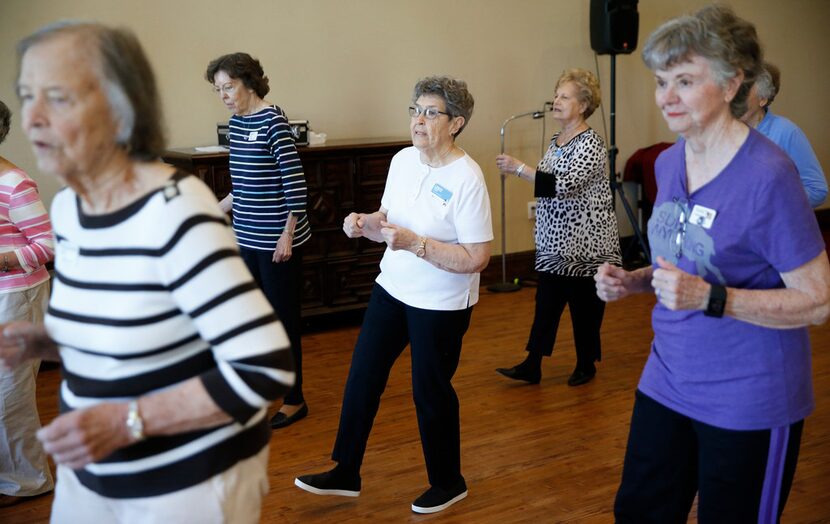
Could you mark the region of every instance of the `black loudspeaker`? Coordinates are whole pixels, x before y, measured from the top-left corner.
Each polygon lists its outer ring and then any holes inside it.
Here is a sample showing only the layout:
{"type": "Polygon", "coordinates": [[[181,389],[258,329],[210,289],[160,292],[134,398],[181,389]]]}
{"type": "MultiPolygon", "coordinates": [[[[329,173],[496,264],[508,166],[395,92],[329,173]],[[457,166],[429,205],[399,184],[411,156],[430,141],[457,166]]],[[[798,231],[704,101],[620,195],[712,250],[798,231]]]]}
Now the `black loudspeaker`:
{"type": "Polygon", "coordinates": [[[591,0],[590,7],[590,32],[591,46],[595,52],[601,55],[606,54],[630,54],[636,49],[637,43],[639,20],[637,8],[638,0],[591,0]]]}

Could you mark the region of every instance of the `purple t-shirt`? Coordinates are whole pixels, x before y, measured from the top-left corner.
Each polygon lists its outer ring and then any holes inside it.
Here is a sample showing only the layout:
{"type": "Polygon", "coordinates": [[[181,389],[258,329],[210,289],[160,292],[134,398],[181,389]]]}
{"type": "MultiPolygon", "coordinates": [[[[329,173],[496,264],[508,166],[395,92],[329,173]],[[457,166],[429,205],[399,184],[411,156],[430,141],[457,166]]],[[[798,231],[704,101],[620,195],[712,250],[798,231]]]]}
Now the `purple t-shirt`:
{"type": "MultiPolygon", "coordinates": [[[[742,289],[768,289],[785,287],[779,274],[797,269],[820,254],[825,245],[794,165],[782,150],[754,129],[728,165],[714,179],[690,195],[686,190],[685,143],[682,139],[661,154],[655,165],[658,193],[647,231],[654,261],[660,255],[688,273],[699,275],[709,282],[742,289]]],[[[738,430],[754,430],[784,426],[805,418],[814,408],[808,329],[769,329],[728,317],[709,318],[700,311],[671,311],[658,303],[653,310],[654,341],[639,384],[640,391],[679,413],[717,427],[738,430]]]]}

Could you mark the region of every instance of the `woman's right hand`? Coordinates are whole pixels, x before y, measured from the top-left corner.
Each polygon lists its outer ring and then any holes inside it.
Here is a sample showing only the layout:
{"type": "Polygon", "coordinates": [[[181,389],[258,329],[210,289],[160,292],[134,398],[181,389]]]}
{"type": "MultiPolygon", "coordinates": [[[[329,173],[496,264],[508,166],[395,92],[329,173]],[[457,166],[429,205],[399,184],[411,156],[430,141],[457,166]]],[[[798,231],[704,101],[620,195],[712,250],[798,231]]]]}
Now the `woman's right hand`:
{"type": "Polygon", "coordinates": [[[344,220],[343,230],[349,238],[358,238],[363,236],[363,228],[367,217],[363,214],[351,212],[344,220]]]}
{"type": "Polygon", "coordinates": [[[9,370],[15,368],[25,361],[38,358],[42,359],[53,360],[57,358],[57,349],[54,343],[49,337],[42,324],[33,324],[29,322],[14,322],[0,326],[0,368],[9,370]]]}
{"type": "Polygon", "coordinates": [[[502,174],[511,175],[515,175],[517,169],[524,163],[511,156],[503,154],[501,154],[496,157],[496,164],[498,168],[502,174]]]}
{"type": "Polygon", "coordinates": [[[602,301],[609,302],[614,301],[630,295],[633,291],[631,286],[632,282],[631,273],[621,268],[608,263],[604,263],[598,268],[594,278],[596,284],[597,294],[602,301]]]}
{"type": "Polygon", "coordinates": [[[228,193],[219,203],[220,208],[223,212],[227,214],[232,212],[233,200],[233,193],[228,193]]]}

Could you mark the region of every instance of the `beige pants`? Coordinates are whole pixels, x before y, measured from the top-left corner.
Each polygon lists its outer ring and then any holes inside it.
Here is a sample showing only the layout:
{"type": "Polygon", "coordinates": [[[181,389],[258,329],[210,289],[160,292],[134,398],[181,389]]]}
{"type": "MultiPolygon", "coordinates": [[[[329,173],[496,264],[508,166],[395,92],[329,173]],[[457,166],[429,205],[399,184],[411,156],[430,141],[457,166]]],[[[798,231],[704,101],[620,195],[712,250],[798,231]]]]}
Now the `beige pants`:
{"type": "MultiPolygon", "coordinates": [[[[0,371],[0,494],[15,496],[31,496],[50,491],[54,484],[45,453],[35,434],[41,426],[36,404],[35,389],[39,361],[29,361],[11,371],[0,371]]],[[[27,290],[0,294],[0,323],[16,321],[42,322],[49,298],[49,281],[27,290]]]]}
{"type": "Polygon", "coordinates": [[[55,524],[129,524],[135,523],[148,524],[254,524],[259,522],[262,499],[268,490],[267,466],[268,456],[268,445],[256,455],[240,462],[224,472],[192,487],[160,496],[143,498],[117,499],[104,497],[90,490],[81,484],[72,470],[63,466],[58,466],[57,473],[58,478],[50,523],[55,524]]]}

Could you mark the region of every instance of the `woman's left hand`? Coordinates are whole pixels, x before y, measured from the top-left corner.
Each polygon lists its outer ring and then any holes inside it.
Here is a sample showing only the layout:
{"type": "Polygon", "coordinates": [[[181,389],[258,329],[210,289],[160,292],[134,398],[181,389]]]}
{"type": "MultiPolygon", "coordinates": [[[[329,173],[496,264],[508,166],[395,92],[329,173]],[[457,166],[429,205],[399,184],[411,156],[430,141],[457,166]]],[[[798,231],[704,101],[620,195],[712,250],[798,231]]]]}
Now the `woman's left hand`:
{"type": "Polygon", "coordinates": [[[385,221],[380,221],[381,233],[385,242],[393,251],[402,249],[414,252],[417,250],[418,242],[418,235],[409,229],[392,224],[385,221]]]}
{"type": "Polygon", "coordinates": [[[133,441],[126,427],[127,403],[106,402],[88,408],[75,410],[58,417],[37,432],[37,437],[41,441],[46,452],[53,456],[55,462],[73,469],[79,469],[92,462],[99,461],[118,449],[128,445],[133,441]]]}
{"type": "Polygon", "coordinates": [[[282,234],[277,242],[272,259],[274,263],[278,263],[288,261],[292,255],[292,250],[293,236],[282,234]]]}
{"type": "Polygon", "coordinates": [[[653,271],[651,283],[659,302],[671,310],[706,310],[711,285],[701,277],[687,273],[661,257],[657,257],[658,268],[653,271]]]}

